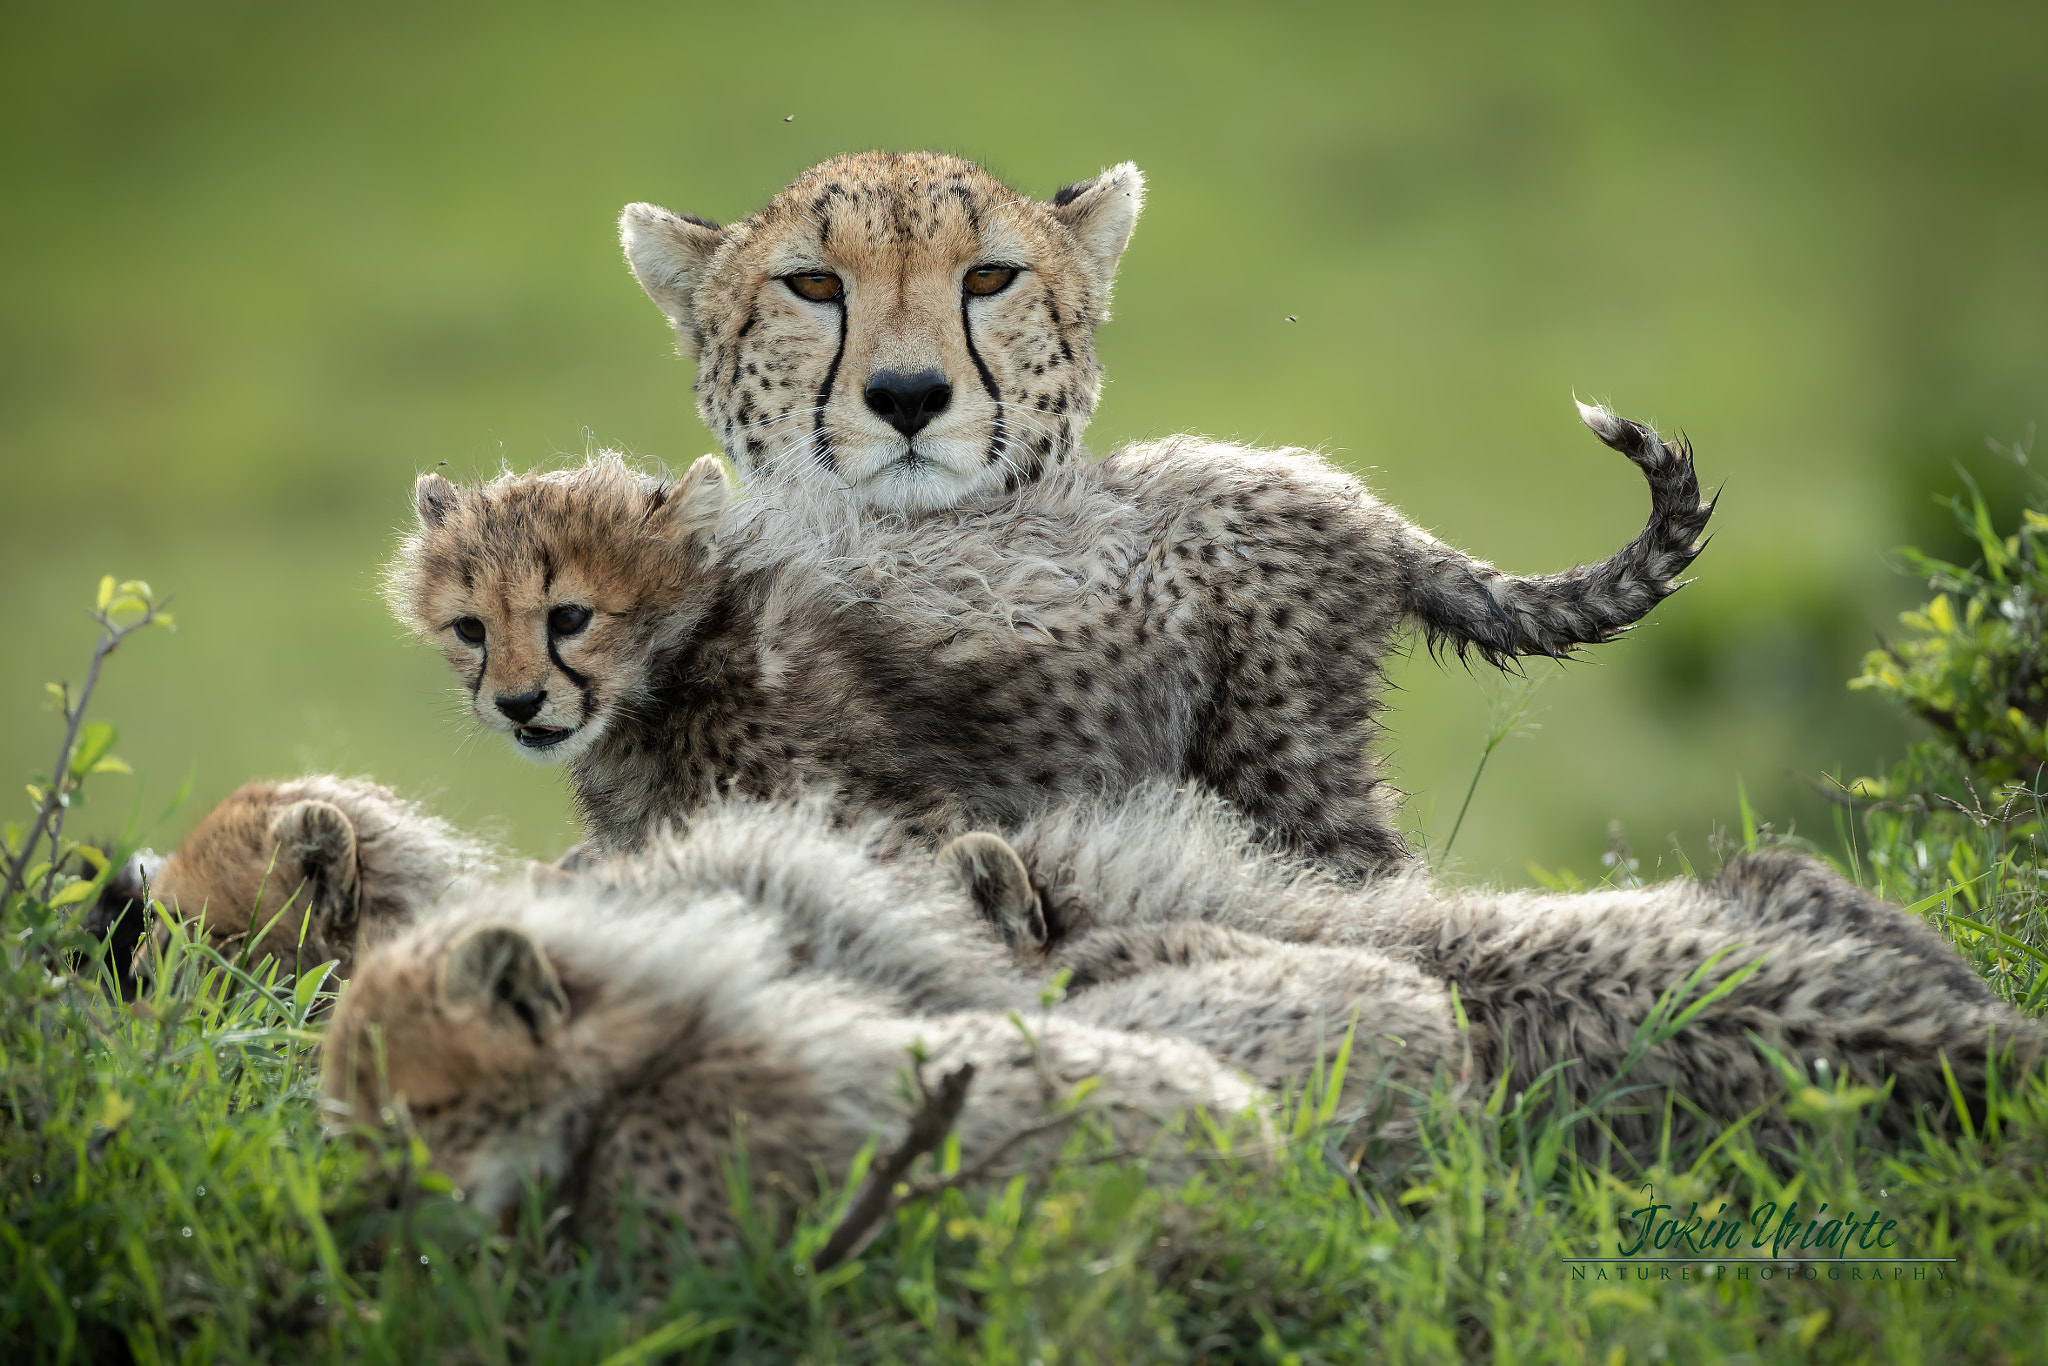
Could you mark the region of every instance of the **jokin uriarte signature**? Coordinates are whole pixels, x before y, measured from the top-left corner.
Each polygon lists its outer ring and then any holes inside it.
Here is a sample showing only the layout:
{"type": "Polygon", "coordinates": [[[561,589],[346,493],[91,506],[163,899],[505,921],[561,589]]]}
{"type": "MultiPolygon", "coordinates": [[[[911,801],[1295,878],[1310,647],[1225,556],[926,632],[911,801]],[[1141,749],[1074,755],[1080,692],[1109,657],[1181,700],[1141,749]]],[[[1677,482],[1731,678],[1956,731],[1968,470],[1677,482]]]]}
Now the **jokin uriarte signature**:
{"type": "Polygon", "coordinates": [[[1784,1278],[1851,1280],[1946,1280],[1946,1266],[1956,1259],[1902,1255],[1895,1220],[1885,1217],[1880,1207],[1831,1213],[1828,1201],[1809,1211],[1798,1201],[1767,1201],[1752,1208],[1746,1218],[1721,1202],[1712,1215],[1704,1215],[1697,1200],[1680,1217],[1674,1205],[1658,1202],[1653,1184],[1644,1184],[1645,1204],[1629,1214],[1635,1228],[1617,1239],[1614,1257],[1563,1258],[1574,1280],[1694,1279],[1706,1276],[1765,1279],[1784,1278]]]}

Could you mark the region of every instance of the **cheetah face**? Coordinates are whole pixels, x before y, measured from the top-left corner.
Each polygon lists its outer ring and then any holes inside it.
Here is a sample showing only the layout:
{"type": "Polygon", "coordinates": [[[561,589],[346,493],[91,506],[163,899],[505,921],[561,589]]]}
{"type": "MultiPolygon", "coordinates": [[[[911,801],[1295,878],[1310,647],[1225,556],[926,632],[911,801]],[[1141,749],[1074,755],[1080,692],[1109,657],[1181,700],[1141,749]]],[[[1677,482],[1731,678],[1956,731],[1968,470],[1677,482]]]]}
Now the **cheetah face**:
{"type": "Polygon", "coordinates": [[[396,567],[390,589],[402,616],[439,647],[463,686],[470,712],[485,728],[508,737],[524,755],[546,762],[571,762],[597,744],[612,719],[643,692],[651,655],[690,625],[689,595],[707,562],[709,532],[725,502],[726,479],[716,457],[706,456],[674,485],[635,474],[613,456],[558,474],[514,477],[460,490],[436,473],[421,477],[416,492],[420,524],[396,567]]]}
{"type": "Polygon", "coordinates": [[[333,1120],[373,1125],[397,1120],[399,1106],[427,1145],[435,1165],[489,1218],[501,1218],[515,1211],[524,1185],[561,1177],[590,1098],[565,1067],[560,1038],[571,1011],[568,995],[538,944],[513,927],[485,925],[411,953],[374,954],[345,994],[323,1047],[323,1089],[333,1120]]]}
{"type": "Polygon", "coordinates": [[[881,510],[915,514],[1013,488],[1071,457],[1100,392],[1092,329],[1106,317],[1112,275],[1141,205],[1142,179],[1128,163],[1067,189],[1048,204],[1021,197],[972,164],[942,155],[873,153],[832,160],[806,173],[759,213],[728,228],[645,204],[628,206],[620,226],[629,264],[698,363],[696,390],[701,414],[748,482],[829,492],[881,510]]]}
{"type": "Polygon", "coordinates": [[[523,754],[544,762],[570,760],[599,738],[617,700],[610,684],[622,668],[630,673],[636,657],[631,603],[599,602],[598,586],[573,566],[550,577],[544,564],[527,561],[503,566],[478,586],[482,591],[451,599],[441,631],[444,653],[467,687],[472,714],[484,727],[509,737],[523,754]]]}

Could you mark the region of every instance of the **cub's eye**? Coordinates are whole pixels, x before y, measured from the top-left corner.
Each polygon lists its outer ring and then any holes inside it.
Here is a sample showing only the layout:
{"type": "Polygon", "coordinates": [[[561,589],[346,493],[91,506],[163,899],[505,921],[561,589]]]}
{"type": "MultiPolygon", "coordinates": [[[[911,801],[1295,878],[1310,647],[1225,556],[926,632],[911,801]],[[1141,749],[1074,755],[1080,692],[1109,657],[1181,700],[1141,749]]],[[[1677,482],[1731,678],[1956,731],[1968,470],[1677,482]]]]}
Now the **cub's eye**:
{"type": "Polygon", "coordinates": [[[1018,273],[1015,268],[996,266],[983,266],[971,269],[965,274],[963,286],[966,294],[976,296],[987,296],[999,293],[1011,284],[1018,273]]]}
{"type": "Polygon", "coordinates": [[[486,628],[482,621],[474,617],[462,617],[453,622],[453,629],[458,637],[465,642],[474,645],[482,645],[486,636],[486,628]]]}
{"type": "Polygon", "coordinates": [[[573,636],[585,628],[592,616],[590,609],[581,606],[563,605],[552,609],[548,617],[548,625],[551,633],[557,636],[573,636]]]}
{"type": "Polygon", "coordinates": [[[843,294],[842,282],[837,275],[827,272],[809,272],[782,277],[790,288],[801,296],[814,301],[832,301],[841,298],[843,294]]]}

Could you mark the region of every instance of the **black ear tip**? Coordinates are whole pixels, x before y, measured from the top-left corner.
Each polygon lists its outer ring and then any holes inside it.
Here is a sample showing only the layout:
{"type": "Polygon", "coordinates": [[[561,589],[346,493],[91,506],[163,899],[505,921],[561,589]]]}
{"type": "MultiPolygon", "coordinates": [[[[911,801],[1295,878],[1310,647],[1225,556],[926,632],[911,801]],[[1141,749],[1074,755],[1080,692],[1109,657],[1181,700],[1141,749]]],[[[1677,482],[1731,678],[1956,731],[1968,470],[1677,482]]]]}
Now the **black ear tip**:
{"type": "Polygon", "coordinates": [[[1068,184],[1056,192],[1051,202],[1056,207],[1064,207],[1078,198],[1095,184],[1097,177],[1068,184]]]}

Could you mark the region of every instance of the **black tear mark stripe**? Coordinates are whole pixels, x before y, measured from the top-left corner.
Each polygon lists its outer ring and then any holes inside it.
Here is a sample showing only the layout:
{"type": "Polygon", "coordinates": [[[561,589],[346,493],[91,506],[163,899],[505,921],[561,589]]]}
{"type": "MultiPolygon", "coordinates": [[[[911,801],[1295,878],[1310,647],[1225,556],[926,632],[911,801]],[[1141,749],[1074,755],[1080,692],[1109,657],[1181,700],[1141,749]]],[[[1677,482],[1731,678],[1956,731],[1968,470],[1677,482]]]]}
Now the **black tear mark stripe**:
{"type": "Polygon", "coordinates": [[[835,384],[837,373],[843,358],[847,338],[848,320],[844,298],[836,302],[838,322],[838,335],[837,344],[826,375],[816,397],[813,430],[817,446],[816,457],[827,469],[834,469],[836,464],[830,436],[825,430],[826,407],[835,384]]]}
{"type": "Polygon", "coordinates": [[[994,464],[999,461],[1007,438],[1005,410],[999,387],[975,344],[967,296],[963,290],[961,302],[961,319],[966,347],[977,371],[985,391],[997,409],[985,464],[994,464]]]}
{"type": "Polygon", "coordinates": [[[582,698],[582,719],[585,723],[590,719],[593,709],[593,690],[586,676],[573,669],[562,660],[555,641],[550,633],[546,646],[549,657],[554,666],[578,688],[582,698]]]}
{"type": "Polygon", "coordinates": [[[488,637],[481,649],[481,658],[470,687],[473,709],[477,704],[481,685],[488,671],[489,648],[488,637]]]}

